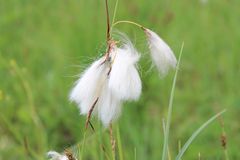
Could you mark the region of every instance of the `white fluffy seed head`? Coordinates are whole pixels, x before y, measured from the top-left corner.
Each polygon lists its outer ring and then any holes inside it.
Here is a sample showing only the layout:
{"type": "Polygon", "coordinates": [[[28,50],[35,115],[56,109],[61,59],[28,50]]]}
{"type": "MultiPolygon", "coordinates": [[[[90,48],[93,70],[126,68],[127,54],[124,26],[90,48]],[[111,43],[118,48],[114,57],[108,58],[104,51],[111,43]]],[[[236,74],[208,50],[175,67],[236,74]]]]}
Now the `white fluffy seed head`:
{"type": "Polygon", "coordinates": [[[62,155],[57,152],[53,151],[49,151],[47,154],[47,157],[51,159],[52,160],[68,160],[67,156],[66,155],[62,155]]]}
{"type": "Polygon", "coordinates": [[[140,97],[142,86],[140,77],[138,72],[136,68],[136,64],[140,57],[138,53],[126,36],[120,35],[124,38],[122,40],[124,44],[122,47],[118,48],[115,46],[111,51],[109,55],[111,61],[106,61],[104,64],[105,57],[102,58],[96,61],[88,68],[85,71],[81,76],[72,90],[70,96],[70,100],[76,102],[80,108],[81,114],[88,114],[92,106],[97,98],[98,100],[94,109],[94,113],[97,113],[99,118],[102,122],[105,127],[108,127],[110,123],[119,117],[121,112],[121,105],[123,101],[130,100],[136,100],[140,97]],[[110,66],[112,67],[110,71],[110,66]]]}
{"type": "Polygon", "coordinates": [[[138,61],[140,57],[138,53],[134,48],[130,41],[126,42],[121,48],[116,48],[111,54],[112,68],[105,86],[104,86],[99,99],[98,104],[98,111],[99,117],[105,127],[108,127],[110,123],[119,117],[121,113],[121,105],[123,101],[130,100],[136,100],[140,97],[142,87],[141,80],[135,65],[138,61]]]}
{"type": "Polygon", "coordinates": [[[114,95],[120,99],[123,100],[136,100],[140,97],[142,86],[140,77],[135,65],[138,61],[140,57],[138,53],[130,42],[127,42],[127,43],[123,45],[123,47],[116,49],[115,57],[114,57],[111,71],[109,81],[109,87],[114,95]]]}
{"type": "Polygon", "coordinates": [[[158,70],[159,71],[161,76],[163,77],[168,73],[169,69],[173,69],[176,67],[177,61],[175,56],[173,52],[169,46],[154,32],[148,29],[145,29],[145,33],[146,33],[149,46],[150,52],[151,57],[158,70]]]}
{"type": "Polygon", "coordinates": [[[101,58],[93,63],[89,68],[87,68],[76,83],[75,87],[72,90],[70,94],[70,100],[77,103],[80,109],[81,114],[87,114],[91,108],[96,99],[98,98],[102,90],[102,86],[103,86],[106,80],[107,68],[108,68],[106,63],[103,64],[104,58],[104,57],[101,58]]]}

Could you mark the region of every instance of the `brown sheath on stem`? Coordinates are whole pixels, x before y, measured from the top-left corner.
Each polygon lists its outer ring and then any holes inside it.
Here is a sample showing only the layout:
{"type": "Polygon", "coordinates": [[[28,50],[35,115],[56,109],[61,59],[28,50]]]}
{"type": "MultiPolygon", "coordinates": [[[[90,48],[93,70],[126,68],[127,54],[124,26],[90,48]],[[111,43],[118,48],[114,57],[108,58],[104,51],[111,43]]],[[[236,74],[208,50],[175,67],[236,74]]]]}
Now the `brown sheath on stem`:
{"type": "Polygon", "coordinates": [[[105,5],[106,9],[107,23],[107,44],[110,39],[110,20],[109,15],[108,4],[108,0],[105,0],[105,3],[106,7],[105,5]]]}
{"type": "Polygon", "coordinates": [[[96,104],[98,101],[99,97],[94,101],[93,105],[92,105],[90,110],[89,110],[86,122],[85,127],[87,130],[89,122],[90,124],[93,129],[94,131],[94,129],[91,123],[90,122],[91,116],[95,106],[96,106],[96,104]]]}
{"type": "Polygon", "coordinates": [[[69,149],[65,149],[65,151],[64,152],[68,159],[69,160],[76,160],[73,155],[72,151],[69,149]]]}
{"type": "Polygon", "coordinates": [[[116,142],[113,135],[113,131],[112,124],[110,123],[109,127],[110,141],[112,149],[112,154],[114,160],[115,158],[115,154],[116,142]]]}

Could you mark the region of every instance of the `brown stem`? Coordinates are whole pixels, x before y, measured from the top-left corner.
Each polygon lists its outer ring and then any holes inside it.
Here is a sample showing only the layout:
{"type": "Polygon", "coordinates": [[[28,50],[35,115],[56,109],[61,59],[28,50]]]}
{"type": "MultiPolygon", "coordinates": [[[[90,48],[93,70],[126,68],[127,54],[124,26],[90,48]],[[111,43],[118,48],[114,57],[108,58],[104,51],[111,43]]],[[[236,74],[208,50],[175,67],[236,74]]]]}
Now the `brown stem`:
{"type": "Polygon", "coordinates": [[[94,130],[94,129],[91,123],[90,122],[91,116],[95,106],[96,106],[97,101],[98,103],[99,96],[94,102],[89,111],[88,114],[86,121],[85,127],[87,130],[89,122],[91,126],[93,130],[94,130]]]}
{"type": "Polygon", "coordinates": [[[109,129],[110,139],[112,150],[112,152],[113,160],[115,160],[115,152],[116,142],[113,135],[113,131],[112,124],[110,124],[109,129]]]}
{"type": "Polygon", "coordinates": [[[109,55],[111,51],[112,47],[113,49],[113,44],[115,44],[114,41],[111,40],[110,29],[110,18],[109,13],[108,0],[105,0],[106,13],[107,21],[107,44],[108,48],[107,46],[106,58],[104,62],[105,62],[109,59],[109,55]]]}
{"type": "Polygon", "coordinates": [[[108,0],[105,0],[106,13],[107,19],[107,44],[110,39],[110,22],[109,13],[108,4],[108,0]]]}
{"type": "Polygon", "coordinates": [[[69,160],[76,160],[76,159],[73,154],[71,150],[69,149],[65,149],[64,152],[68,159],[69,160]]]}

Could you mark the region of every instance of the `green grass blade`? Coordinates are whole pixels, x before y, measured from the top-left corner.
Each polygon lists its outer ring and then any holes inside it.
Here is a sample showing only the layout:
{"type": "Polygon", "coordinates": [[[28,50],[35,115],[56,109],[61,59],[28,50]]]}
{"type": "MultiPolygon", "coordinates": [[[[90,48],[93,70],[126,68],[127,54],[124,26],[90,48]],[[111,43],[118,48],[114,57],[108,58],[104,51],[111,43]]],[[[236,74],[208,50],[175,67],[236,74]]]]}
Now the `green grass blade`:
{"type": "MultiPolygon", "coordinates": [[[[112,21],[112,26],[115,22],[116,14],[117,13],[118,3],[119,3],[118,0],[116,0],[115,7],[114,6],[114,11],[112,21]]],[[[112,28],[112,27],[111,26],[111,28],[112,28]]]]}
{"type": "Polygon", "coordinates": [[[124,160],[123,155],[122,145],[121,140],[120,132],[119,125],[117,125],[117,143],[119,155],[119,160],[124,160]]]}
{"type": "Polygon", "coordinates": [[[175,73],[172,87],[170,96],[168,110],[167,121],[165,130],[164,143],[163,147],[162,160],[166,160],[167,151],[168,145],[169,134],[171,119],[173,103],[174,94],[176,83],[179,67],[181,59],[182,51],[183,51],[184,43],[182,43],[182,44],[179,57],[176,70],[175,73]]]}
{"type": "Polygon", "coordinates": [[[137,160],[137,150],[135,146],[134,151],[134,160],[137,160]]]}
{"type": "Polygon", "coordinates": [[[176,160],[180,160],[183,155],[188,148],[192,142],[204,128],[205,128],[213,121],[218,117],[224,113],[225,112],[227,111],[225,110],[222,111],[218,113],[203,124],[200,128],[196,130],[184,145],[180,151],[176,158],[176,160]]]}

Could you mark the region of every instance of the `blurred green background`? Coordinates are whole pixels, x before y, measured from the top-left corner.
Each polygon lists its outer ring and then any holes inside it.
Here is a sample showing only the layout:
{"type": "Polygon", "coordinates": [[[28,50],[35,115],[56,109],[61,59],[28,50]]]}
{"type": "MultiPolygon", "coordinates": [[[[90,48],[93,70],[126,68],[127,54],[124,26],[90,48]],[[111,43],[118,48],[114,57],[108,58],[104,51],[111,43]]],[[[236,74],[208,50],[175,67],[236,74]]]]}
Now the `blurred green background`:
{"type": "MultiPolygon", "coordinates": [[[[103,51],[106,39],[106,20],[104,4],[104,0],[0,0],[0,159],[16,160],[39,159],[46,159],[45,153],[50,150],[61,152],[66,148],[82,143],[83,138],[85,117],[81,116],[75,104],[71,104],[68,100],[68,95],[77,75],[103,51]]],[[[203,131],[186,152],[183,159],[198,159],[199,153],[202,159],[225,159],[223,147],[221,146],[222,122],[227,135],[227,149],[230,159],[236,160],[240,158],[240,127],[239,123],[240,105],[240,88],[239,84],[240,76],[240,17],[240,0],[170,0],[120,0],[116,20],[132,20],[140,23],[156,31],[172,48],[178,57],[182,42],[185,42],[180,70],[175,93],[172,123],[170,134],[170,150],[173,160],[178,151],[179,141],[182,145],[192,133],[203,123],[217,112],[225,108],[227,112],[203,131]]],[[[114,124],[114,134],[121,137],[122,153],[124,159],[153,160],[160,159],[162,154],[163,137],[162,120],[166,116],[168,103],[173,77],[173,71],[164,79],[160,79],[155,69],[148,71],[151,66],[144,34],[135,27],[128,25],[119,25],[118,29],[127,33],[143,54],[140,71],[143,82],[143,92],[141,98],[138,102],[126,103],[123,108],[123,112],[118,122],[114,124]]],[[[84,159],[106,159],[106,155],[111,156],[108,131],[104,130],[96,119],[92,121],[97,133],[93,133],[89,128],[84,148],[84,159]],[[106,149],[105,153],[102,146],[106,149]]],[[[109,7],[112,15],[114,8],[115,0],[110,0],[109,7]]],[[[76,154],[78,149],[72,151],[76,154]]]]}

